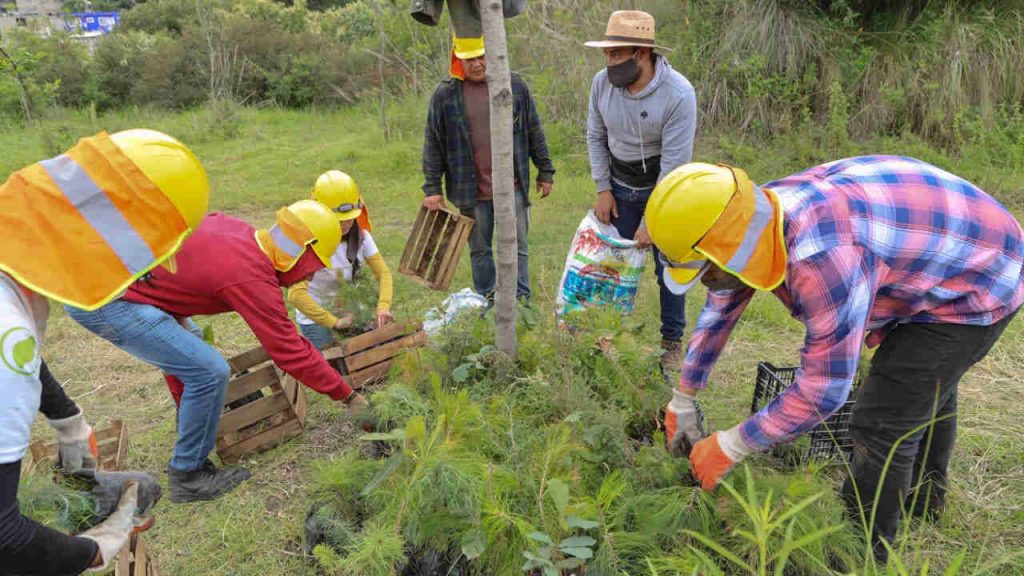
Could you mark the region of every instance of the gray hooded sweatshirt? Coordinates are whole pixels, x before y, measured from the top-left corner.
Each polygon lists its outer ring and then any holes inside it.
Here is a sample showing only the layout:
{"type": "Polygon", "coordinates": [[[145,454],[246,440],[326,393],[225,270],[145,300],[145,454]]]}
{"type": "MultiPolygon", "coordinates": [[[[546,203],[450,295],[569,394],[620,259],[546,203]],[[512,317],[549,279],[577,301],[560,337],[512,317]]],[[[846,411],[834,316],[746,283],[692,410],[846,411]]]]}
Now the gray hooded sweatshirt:
{"type": "Polygon", "coordinates": [[[691,161],[696,127],[696,98],[692,85],[683,75],[673,69],[664,56],[658,55],[656,59],[655,74],[651,82],[637,94],[630,94],[628,89],[614,87],[607,78],[607,70],[603,69],[594,76],[590,96],[587,137],[592,177],[599,192],[611,189],[610,161],[612,156],[621,161],[634,162],[660,155],[660,166],[646,166],[647,170],[658,171],[658,181],[678,166],[691,161]]]}

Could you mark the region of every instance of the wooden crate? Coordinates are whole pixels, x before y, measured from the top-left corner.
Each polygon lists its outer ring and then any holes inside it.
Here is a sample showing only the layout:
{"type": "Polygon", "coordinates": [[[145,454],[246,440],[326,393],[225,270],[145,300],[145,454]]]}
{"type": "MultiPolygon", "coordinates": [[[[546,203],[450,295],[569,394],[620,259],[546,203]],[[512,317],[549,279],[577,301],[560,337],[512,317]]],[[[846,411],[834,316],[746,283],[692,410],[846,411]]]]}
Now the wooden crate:
{"type": "MultiPolygon", "coordinates": [[[[114,419],[108,427],[95,431],[96,440],[99,453],[98,470],[105,471],[116,471],[124,469],[125,460],[127,449],[127,429],[122,419],[114,419]]],[[[47,442],[40,440],[31,444],[30,449],[34,463],[38,465],[47,461],[56,464],[58,452],[58,445],[57,441],[47,442]]]]}
{"type": "Polygon", "coordinates": [[[303,385],[277,368],[262,348],[257,348],[228,359],[233,375],[229,382],[216,440],[216,450],[222,461],[232,464],[247,455],[266,450],[303,433],[307,404],[303,385]]]}
{"type": "Polygon", "coordinates": [[[404,250],[399,267],[399,272],[434,290],[447,290],[474,224],[473,219],[448,210],[429,211],[425,207],[421,207],[404,250]]]}
{"type": "Polygon", "coordinates": [[[144,541],[141,534],[133,534],[130,539],[129,546],[122,550],[116,560],[114,576],[161,576],[147,545],[144,541]]]}
{"type": "Polygon", "coordinates": [[[395,357],[403,351],[425,345],[427,339],[421,323],[392,323],[382,328],[343,340],[324,351],[324,355],[346,377],[346,381],[355,389],[383,380],[387,375],[395,357]]]}

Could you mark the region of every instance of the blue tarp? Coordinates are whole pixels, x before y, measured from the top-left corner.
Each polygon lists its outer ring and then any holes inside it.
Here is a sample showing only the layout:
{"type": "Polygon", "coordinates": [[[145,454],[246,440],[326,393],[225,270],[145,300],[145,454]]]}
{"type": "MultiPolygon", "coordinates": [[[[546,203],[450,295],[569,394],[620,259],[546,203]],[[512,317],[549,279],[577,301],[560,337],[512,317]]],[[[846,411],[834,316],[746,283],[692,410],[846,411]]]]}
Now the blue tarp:
{"type": "Polygon", "coordinates": [[[111,33],[119,21],[119,12],[113,11],[109,12],[80,12],[72,13],[65,18],[65,22],[68,30],[74,32],[99,32],[106,34],[111,33]]]}

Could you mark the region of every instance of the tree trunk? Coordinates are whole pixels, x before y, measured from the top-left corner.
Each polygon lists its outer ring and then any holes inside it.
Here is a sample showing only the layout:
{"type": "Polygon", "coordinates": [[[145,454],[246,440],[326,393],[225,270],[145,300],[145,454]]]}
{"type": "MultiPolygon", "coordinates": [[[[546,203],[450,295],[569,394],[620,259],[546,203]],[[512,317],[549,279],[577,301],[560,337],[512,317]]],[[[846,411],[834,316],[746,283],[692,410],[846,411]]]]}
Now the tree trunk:
{"type": "Polygon", "coordinates": [[[0,53],[8,62],[11,67],[14,78],[19,88],[19,95],[21,103],[28,125],[31,126],[34,124],[34,118],[32,112],[32,103],[30,94],[25,84],[22,79],[16,61],[0,46],[0,53]]]}
{"type": "Polygon", "coordinates": [[[518,357],[516,328],[517,240],[513,160],[513,100],[503,10],[501,0],[480,0],[480,4],[487,62],[487,80],[489,89],[492,162],[493,201],[497,238],[497,282],[495,308],[497,348],[514,360],[518,357]]]}
{"type": "Polygon", "coordinates": [[[378,30],[379,50],[377,57],[378,71],[380,119],[385,143],[388,143],[390,139],[390,127],[388,122],[386,109],[387,103],[387,94],[385,89],[384,64],[385,53],[387,48],[386,41],[386,34],[384,28],[384,19],[380,3],[380,0],[373,0],[373,8],[375,13],[376,25],[378,30]]]}

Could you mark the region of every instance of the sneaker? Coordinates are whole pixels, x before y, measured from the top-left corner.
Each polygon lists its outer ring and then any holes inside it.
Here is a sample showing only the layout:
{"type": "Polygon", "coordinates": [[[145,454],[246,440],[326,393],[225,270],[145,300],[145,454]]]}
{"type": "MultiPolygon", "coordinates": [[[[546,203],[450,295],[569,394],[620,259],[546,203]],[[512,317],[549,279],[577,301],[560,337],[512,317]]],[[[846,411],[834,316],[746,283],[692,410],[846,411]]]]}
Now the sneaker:
{"type": "Polygon", "coordinates": [[[250,477],[250,473],[247,469],[239,467],[230,467],[218,469],[213,463],[207,460],[199,469],[187,472],[172,469],[168,469],[170,500],[175,503],[214,500],[233,489],[250,477]]]}

